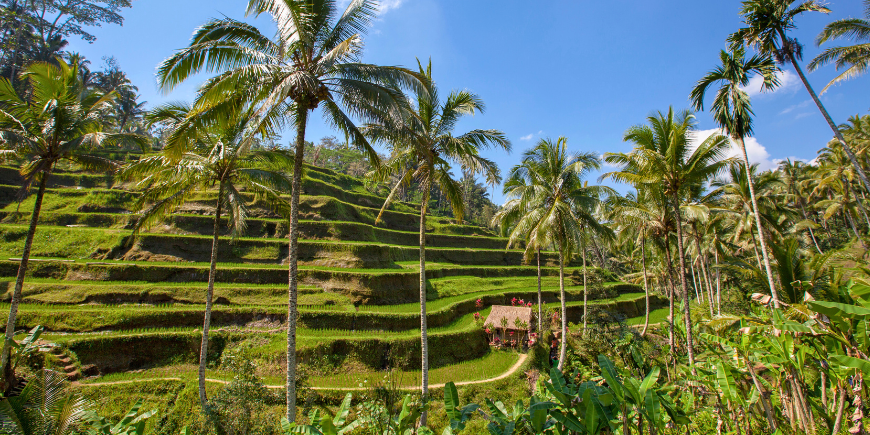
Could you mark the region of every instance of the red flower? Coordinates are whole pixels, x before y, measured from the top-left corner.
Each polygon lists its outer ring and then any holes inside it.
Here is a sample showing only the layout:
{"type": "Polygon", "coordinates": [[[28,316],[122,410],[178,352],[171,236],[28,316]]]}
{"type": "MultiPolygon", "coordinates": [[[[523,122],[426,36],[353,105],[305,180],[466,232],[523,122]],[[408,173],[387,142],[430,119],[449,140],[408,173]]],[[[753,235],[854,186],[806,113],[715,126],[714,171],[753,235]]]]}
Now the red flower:
{"type": "Polygon", "coordinates": [[[476,305],[478,308],[482,307],[482,299],[477,299],[476,301],[476,305]]]}
{"type": "Polygon", "coordinates": [[[491,333],[490,329],[488,328],[486,328],[485,331],[487,334],[491,333]]]}
{"type": "Polygon", "coordinates": [[[529,307],[532,307],[533,306],[532,302],[530,302],[526,305],[529,307]]]}

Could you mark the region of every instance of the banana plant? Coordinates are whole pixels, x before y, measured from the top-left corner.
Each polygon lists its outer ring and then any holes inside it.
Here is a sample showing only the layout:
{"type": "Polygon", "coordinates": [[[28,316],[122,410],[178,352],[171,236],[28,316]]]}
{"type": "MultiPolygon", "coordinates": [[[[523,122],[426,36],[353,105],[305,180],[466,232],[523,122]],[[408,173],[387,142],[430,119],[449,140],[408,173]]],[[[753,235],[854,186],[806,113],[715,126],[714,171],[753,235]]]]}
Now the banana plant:
{"type": "Polygon", "coordinates": [[[595,382],[589,381],[578,384],[566,379],[558,368],[554,367],[550,372],[550,381],[545,382],[548,398],[552,398],[555,406],[549,409],[549,415],[556,422],[552,425],[551,432],[559,435],[571,433],[586,435],[598,434],[607,428],[612,431],[616,428],[611,422],[615,417],[614,412],[614,394],[609,388],[599,385],[595,382]]]}
{"type": "Polygon", "coordinates": [[[658,381],[661,371],[660,367],[654,367],[642,381],[630,376],[621,377],[612,361],[603,355],[599,355],[598,360],[602,371],[601,375],[614,396],[613,405],[621,411],[621,425],[624,433],[629,433],[631,426],[637,427],[640,434],[644,432],[644,420],[649,426],[652,432],[664,430],[666,424],[663,411],[669,415],[673,421],[684,423],[688,422],[684,415],[676,408],[665,394],[666,390],[658,385],[658,381]]]}
{"type": "Polygon", "coordinates": [[[398,415],[392,416],[389,409],[378,402],[366,402],[361,405],[365,413],[359,420],[362,427],[374,429],[379,433],[386,435],[435,435],[432,431],[425,426],[417,427],[417,422],[428,405],[425,402],[417,401],[409,394],[404,397],[400,411],[398,415]]]}
{"type": "Polygon", "coordinates": [[[157,414],[157,410],[153,409],[145,412],[141,412],[142,405],[142,400],[139,398],[123,418],[118,423],[113,424],[105,418],[100,416],[93,412],[90,412],[87,418],[91,423],[92,426],[85,432],[89,435],[143,435],[145,432],[147,421],[157,414]]]}
{"type": "Polygon", "coordinates": [[[290,422],[285,418],[283,418],[281,424],[283,431],[287,434],[326,435],[341,435],[352,431],[360,426],[360,421],[356,420],[352,422],[348,422],[348,417],[350,410],[352,399],[352,394],[348,393],[345,397],[341,405],[333,418],[327,414],[321,415],[320,410],[316,409],[309,414],[310,425],[298,424],[294,422],[290,422]]]}
{"type": "Polygon", "coordinates": [[[468,404],[464,406],[460,406],[459,398],[457,390],[453,382],[449,382],[445,385],[444,392],[445,398],[444,400],[445,410],[449,420],[449,425],[443,430],[443,435],[452,435],[458,433],[464,429],[467,422],[479,407],[477,404],[468,404]]]}

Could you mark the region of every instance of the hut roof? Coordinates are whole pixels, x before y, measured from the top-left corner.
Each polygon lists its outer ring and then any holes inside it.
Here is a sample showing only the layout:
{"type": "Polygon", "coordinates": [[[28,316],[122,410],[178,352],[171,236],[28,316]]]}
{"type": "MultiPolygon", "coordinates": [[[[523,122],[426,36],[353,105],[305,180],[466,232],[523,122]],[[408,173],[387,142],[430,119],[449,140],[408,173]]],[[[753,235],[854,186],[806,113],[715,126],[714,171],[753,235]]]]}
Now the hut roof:
{"type": "Polygon", "coordinates": [[[518,319],[523,322],[526,322],[527,328],[532,325],[532,308],[528,307],[502,306],[493,306],[491,311],[484,324],[486,325],[490,325],[495,328],[502,328],[502,319],[507,319],[507,329],[520,329],[515,326],[515,320],[518,319]]]}

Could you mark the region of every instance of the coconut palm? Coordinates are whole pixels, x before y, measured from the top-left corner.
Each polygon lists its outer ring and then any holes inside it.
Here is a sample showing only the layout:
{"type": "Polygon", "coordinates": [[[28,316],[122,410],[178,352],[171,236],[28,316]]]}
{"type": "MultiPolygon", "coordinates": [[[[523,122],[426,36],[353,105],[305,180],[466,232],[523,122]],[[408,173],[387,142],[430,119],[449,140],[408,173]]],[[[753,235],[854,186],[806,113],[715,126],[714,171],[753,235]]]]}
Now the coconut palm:
{"type": "Polygon", "coordinates": [[[809,83],[798,62],[802,57],[802,45],[794,38],[790,38],[787,33],[796,27],[794,23],[795,18],[807,12],[815,12],[830,13],[829,9],[816,0],[756,0],[743,0],[740,13],[743,17],[745,26],[728,37],[734,49],[745,43],[757,49],[761,55],[774,58],[779,64],[790,63],[796,71],[805,87],[836,137],[842,144],[851,162],[854,166],[866,190],[870,192],[870,182],[859,163],[857,158],[809,83]]]}
{"type": "Polygon", "coordinates": [[[842,69],[845,70],[829,82],[821,91],[820,95],[825,93],[829,87],[835,84],[858,76],[865,73],[870,63],[870,0],[864,0],[865,10],[865,19],[855,18],[841,19],[828,24],[816,38],[816,44],[820,46],[826,42],[841,38],[853,38],[857,43],[853,45],[832,47],[825,50],[814,58],[808,65],[808,70],[812,72],[827,64],[834,63],[838,71],[842,69]]]}
{"type": "Polygon", "coordinates": [[[796,227],[801,227],[807,230],[811,240],[819,254],[824,254],[815,235],[814,229],[817,225],[807,212],[806,209],[808,194],[805,190],[805,183],[803,182],[807,176],[807,165],[802,162],[787,159],[779,164],[779,172],[786,189],[786,193],[792,203],[800,210],[803,220],[796,227]]]}
{"type": "Polygon", "coordinates": [[[228,91],[248,90],[248,99],[259,107],[258,112],[263,118],[275,118],[274,114],[285,115],[284,121],[295,129],[294,162],[290,206],[287,359],[287,420],[294,422],[296,410],[296,332],[298,288],[298,208],[304,159],[306,128],[309,115],[319,107],[326,123],[340,131],[375,164],[380,163],[377,154],[350,117],[372,122],[384,116],[398,116],[405,101],[393,85],[419,86],[419,81],[407,69],[359,63],[363,46],[362,35],[376,16],[378,3],[373,0],[352,0],[342,14],[333,0],[248,0],[247,15],[269,14],[277,28],[276,35],[272,40],[250,24],[227,18],[213,20],[197,30],[190,45],[171,56],[158,69],[158,82],[163,89],[170,90],[201,71],[220,73],[202,86],[198,106],[234,108],[225,102],[228,91]]]}
{"type": "Polygon", "coordinates": [[[667,219],[667,212],[662,213],[661,209],[656,207],[657,203],[651,200],[649,190],[642,185],[638,191],[631,192],[624,197],[620,196],[613,196],[610,200],[610,205],[608,212],[608,220],[615,223],[618,227],[621,234],[633,234],[641,250],[643,281],[645,296],[645,318],[641,336],[645,336],[649,323],[650,312],[646,247],[648,235],[667,225],[661,218],[667,219]]]}
{"type": "MultiPolygon", "coordinates": [[[[757,55],[745,60],[745,48],[741,45],[728,52],[723,49],[720,53],[721,64],[699,81],[691,92],[691,99],[696,110],[703,110],[705,95],[709,87],[721,84],[711,107],[713,118],[727,134],[739,144],[747,174],[751,175],[750,166],[744,139],[752,135],[752,120],[753,112],[748,94],[743,90],[749,83],[751,73],[756,73],[763,78],[762,89],[773,89],[779,84],[776,74],[776,65],[770,57],[757,55]]],[[[762,255],[774,306],[778,308],[778,299],[766,244],[761,225],[754,185],[751,179],[748,184],[757,228],[760,238],[762,255]]]]}
{"type": "Polygon", "coordinates": [[[549,139],[543,139],[532,149],[524,152],[522,165],[517,166],[511,178],[523,178],[527,180],[525,188],[512,193],[520,201],[512,206],[517,207],[519,217],[510,236],[511,244],[527,239],[526,255],[530,256],[533,249],[544,246],[555,246],[559,255],[559,275],[561,307],[561,342],[558,368],[563,369],[567,353],[567,331],[566,300],[564,284],[564,265],[581,245],[581,225],[603,232],[606,231],[594,216],[588,212],[598,203],[603,194],[610,193],[610,189],[600,186],[589,186],[583,183],[583,177],[600,166],[599,156],[591,153],[568,153],[566,137],[560,137],[555,142],[549,139]]]}
{"type": "MultiPolygon", "coordinates": [[[[140,206],[147,206],[134,226],[134,233],[166,217],[195,195],[217,188],[213,225],[213,234],[200,353],[199,378],[199,395],[201,406],[206,407],[205,373],[218,249],[221,232],[221,220],[226,215],[233,238],[245,231],[248,212],[247,200],[242,191],[247,191],[276,209],[286,210],[286,202],[279,196],[279,192],[290,190],[290,182],[282,171],[270,170],[271,166],[280,165],[288,169],[293,163],[292,156],[278,151],[252,150],[248,141],[251,125],[267,125],[256,120],[251,109],[240,112],[219,122],[200,123],[201,114],[184,104],[170,104],[158,108],[149,115],[149,123],[162,123],[171,133],[163,151],[157,155],[145,157],[125,168],[121,174],[125,179],[138,180],[137,187],[146,188],[139,201],[140,206]]],[[[260,134],[270,134],[261,130],[260,134]]]]}
{"type": "MultiPolygon", "coordinates": [[[[511,143],[501,131],[477,129],[455,136],[453,132],[461,117],[485,111],[485,105],[478,95],[467,91],[452,91],[442,103],[432,76],[431,60],[425,68],[418,60],[418,76],[424,84],[413,96],[413,110],[409,110],[401,117],[384,118],[377,122],[366,124],[364,128],[365,135],[375,143],[381,143],[391,150],[391,158],[378,170],[374,171],[373,178],[384,181],[392,174],[401,174],[385,201],[376,220],[377,224],[400,190],[413,180],[417,181],[421,194],[419,237],[420,261],[420,289],[422,368],[422,392],[425,398],[428,392],[428,349],[426,303],[425,246],[426,219],[430,193],[435,189],[449,200],[455,220],[460,223],[465,213],[462,184],[451,175],[450,162],[458,163],[470,173],[483,175],[492,184],[501,182],[500,172],[496,163],[479,155],[480,150],[492,147],[510,151],[511,143]]],[[[425,424],[425,412],[421,420],[425,424]]]]}
{"type": "Polygon", "coordinates": [[[27,384],[19,394],[0,400],[0,432],[11,435],[70,435],[82,433],[89,419],[90,403],[79,394],[70,390],[67,386],[65,374],[50,370],[41,370],[29,378],[27,384]]]}
{"type": "Polygon", "coordinates": [[[670,199],[676,221],[677,241],[677,251],[680,267],[680,284],[682,290],[688,354],[690,366],[694,366],[693,336],[686,272],[685,252],[683,244],[683,226],[680,208],[687,189],[705,183],[723,170],[730,160],[724,158],[730,148],[730,143],[727,137],[715,134],[708,137],[693,150],[691,144],[696,126],[694,115],[687,111],[676,114],[672,108],[666,113],[659,112],[648,117],[648,125],[639,125],[628,128],[623,139],[636,145],[631,153],[606,153],[605,160],[609,163],[619,166],[622,170],[606,173],[603,177],[635,185],[661,185],[665,196],[670,199]]]}
{"type": "Polygon", "coordinates": [[[18,308],[34,236],[48,179],[60,161],[74,162],[87,170],[113,172],[119,164],[91,153],[95,148],[132,142],[146,148],[146,139],[136,135],[104,132],[104,120],[116,95],[84,87],[76,64],[69,65],[58,58],[56,64],[33,63],[22,72],[20,79],[28,85],[27,96],[19,96],[8,79],[0,79],[0,146],[4,157],[22,161],[20,172],[23,178],[21,197],[37,187],[31,218],[21,257],[6,327],[1,367],[5,370],[3,379],[9,379],[9,348],[14,333],[18,308]]]}

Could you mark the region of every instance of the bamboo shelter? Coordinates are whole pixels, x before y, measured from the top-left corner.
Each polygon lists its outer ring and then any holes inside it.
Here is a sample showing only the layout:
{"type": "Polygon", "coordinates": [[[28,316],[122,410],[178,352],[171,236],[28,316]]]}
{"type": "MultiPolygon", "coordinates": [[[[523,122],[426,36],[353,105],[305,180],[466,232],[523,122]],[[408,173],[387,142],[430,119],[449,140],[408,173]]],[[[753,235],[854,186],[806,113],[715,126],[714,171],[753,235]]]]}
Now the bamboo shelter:
{"type": "Polygon", "coordinates": [[[484,324],[490,336],[490,343],[493,345],[514,347],[524,345],[530,337],[529,335],[533,317],[533,312],[532,308],[524,306],[503,306],[495,305],[492,309],[484,324]]]}

